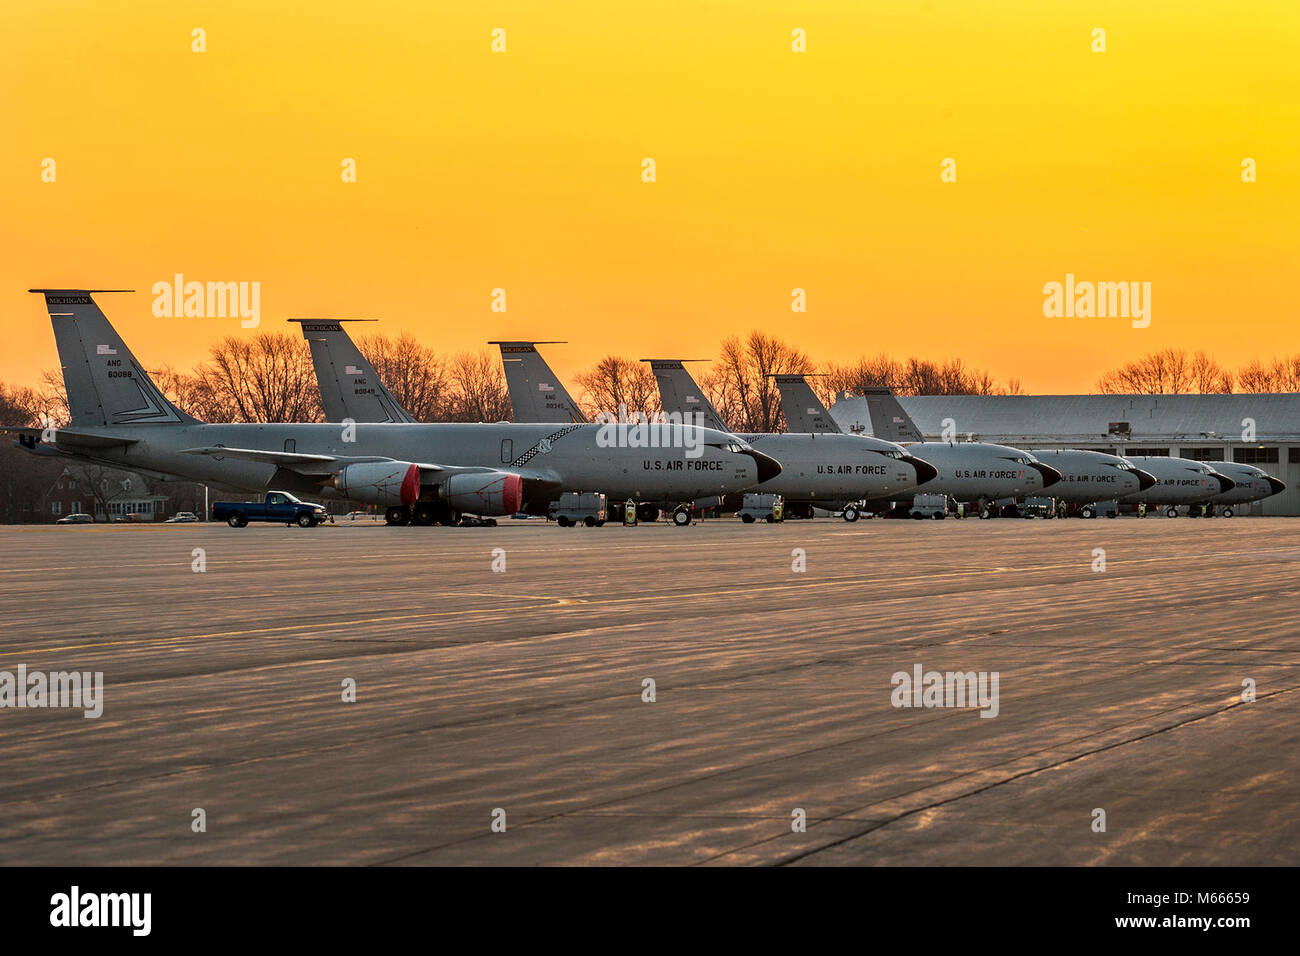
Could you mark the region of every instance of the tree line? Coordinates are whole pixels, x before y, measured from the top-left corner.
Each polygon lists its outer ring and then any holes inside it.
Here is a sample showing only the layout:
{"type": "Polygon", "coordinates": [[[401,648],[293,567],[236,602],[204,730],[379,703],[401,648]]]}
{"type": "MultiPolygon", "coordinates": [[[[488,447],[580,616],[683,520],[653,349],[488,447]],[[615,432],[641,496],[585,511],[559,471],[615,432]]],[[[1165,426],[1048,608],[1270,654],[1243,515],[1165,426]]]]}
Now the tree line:
{"type": "Polygon", "coordinates": [[[1283,393],[1300,391],[1300,355],[1264,360],[1254,359],[1234,371],[1225,368],[1203,351],[1190,354],[1184,350],[1170,348],[1154,352],[1105,373],[1098,380],[1096,390],[1104,394],[1212,394],[1247,393],[1283,393]]]}
{"type": "MultiPolygon", "coordinates": [[[[814,363],[803,349],[759,330],[723,340],[717,359],[691,371],[728,426],[740,432],[782,431],[786,424],[772,375],[802,372],[828,408],[842,391],[886,385],[899,395],[1023,394],[1019,379],[999,381],[989,371],[968,367],[961,358],[934,361],[913,356],[901,359],[882,353],[845,362],[814,363]]],[[[307,341],[285,333],[261,332],[247,337],[227,336],[211,346],[208,358],[186,372],[165,365],[150,371],[157,385],[181,409],[207,422],[319,422],[323,414],[307,341]]],[[[378,334],[359,337],[356,343],[397,400],[419,421],[485,422],[508,420],[513,416],[498,353],[487,349],[443,355],[406,333],[395,337],[378,334]]],[[[1203,352],[1163,349],[1105,372],[1094,389],[1105,394],[1165,394],[1300,391],[1300,356],[1253,361],[1232,372],[1203,352]]],[[[573,396],[592,418],[602,412],[617,414],[619,407],[654,415],[662,410],[655,379],[647,363],[611,353],[573,377],[573,396]]],[[[67,403],[59,370],[45,370],[37,388],[0,387],[8,424],[38,424],[43,412],[57,425],[67,422],[67,403]]]]}

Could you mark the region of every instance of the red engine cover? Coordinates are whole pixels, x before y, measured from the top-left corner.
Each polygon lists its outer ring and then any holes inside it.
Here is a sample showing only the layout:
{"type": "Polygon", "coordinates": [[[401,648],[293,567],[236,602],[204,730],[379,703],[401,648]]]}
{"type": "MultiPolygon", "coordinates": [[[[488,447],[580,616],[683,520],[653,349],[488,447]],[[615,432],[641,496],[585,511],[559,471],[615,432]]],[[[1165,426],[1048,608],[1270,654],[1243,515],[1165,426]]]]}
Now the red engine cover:
{"type": "Polygon", "coordinates": [[[410,464],[400,487],[400,498],[402,505],[409,506],[415,503],[420,493],[420,468],[415,464],[410,464]]]}
{"type": "Polygon", "coordinates": [[[503,486],[503,503],[507,513],[513,514],[521,510],[523,502],[523,492],[522,477],[517,474],[507,474],[503,486]]]}

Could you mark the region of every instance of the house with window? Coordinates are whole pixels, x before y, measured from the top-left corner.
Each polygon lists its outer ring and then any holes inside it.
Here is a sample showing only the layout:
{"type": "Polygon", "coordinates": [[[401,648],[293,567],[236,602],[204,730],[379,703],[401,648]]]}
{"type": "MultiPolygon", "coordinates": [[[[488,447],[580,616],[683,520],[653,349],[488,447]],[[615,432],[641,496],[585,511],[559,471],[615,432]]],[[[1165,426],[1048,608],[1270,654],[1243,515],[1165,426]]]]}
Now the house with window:
{"type": "Polygon", "coordinates": [[[146,479],[138,473],[96,465],[73,465],[64,468],[42,500],[46,521],[55,521],[69,514],[86,513],[93,515],[96,521],[129,521],[152,522],[165,520],[168,516],[168,496],[154,493],[146,479]]]}

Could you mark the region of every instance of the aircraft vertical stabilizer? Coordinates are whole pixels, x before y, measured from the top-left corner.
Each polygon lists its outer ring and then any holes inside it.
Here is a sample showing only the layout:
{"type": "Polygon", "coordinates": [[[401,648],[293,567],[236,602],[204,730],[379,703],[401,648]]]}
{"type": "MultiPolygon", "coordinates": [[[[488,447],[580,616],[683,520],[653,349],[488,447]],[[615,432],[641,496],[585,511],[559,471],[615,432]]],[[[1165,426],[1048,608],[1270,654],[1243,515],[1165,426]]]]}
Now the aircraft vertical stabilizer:
{"type": "Polygon", "coordinates": [[[417,421],[391,394],[375,370],[343,327],[342,322],[370,320],[325,319],[289,319],[300,324],[304,337],[308,342],[325,415],[328,422],[341,422],[348,419],[358,423],[413,423],[417,421]]]}
{"type": "Polygon", "coordinates": [[[492,341],[500,348],[507,386],[514,412],[514,422],[519,423],[588,423],[589,420],[576,401],[570,396],[536,348],[537,344],[562,344],[549,342],[513,341],[492,341]]]}
{"type": "Polygon", "coordinates": [[[868,387],[861,390],[869,412],[872,424],[872,432],[875,437],[896,442],[919,442],[924,440],[920,431],[888,387],[868,387]]]}
{"type": "Polygon", "coordinates": [[[92,298],[92,294],[118,290],[34,289],[30,292],[44,295],[52,323],[61,364],[70,412],[70,425],[74,427],[143,424],[189,424],[198,421],[175,407],[154,384],[92,298]]]}
{"type": "MultiPolygon", "coordinates": [[[[660,392],[662,408],[665,412],[686,415],[701,415],[703,419],[698,420],[703,426],[726,432],[732,431],[723,420],[685,367],[684,360],[668,359],[642,359],[650,364],[660,392]]],[[[697,419],[683,419],[693,422],[697,419]]]]}
{"type": "Polygon", "coordinates": [[[804,374],[774,374],[772,377],[781,396],[788,433],[840,433],[841,429],[836,424],[825,407],[808,383],[804,374]]]}

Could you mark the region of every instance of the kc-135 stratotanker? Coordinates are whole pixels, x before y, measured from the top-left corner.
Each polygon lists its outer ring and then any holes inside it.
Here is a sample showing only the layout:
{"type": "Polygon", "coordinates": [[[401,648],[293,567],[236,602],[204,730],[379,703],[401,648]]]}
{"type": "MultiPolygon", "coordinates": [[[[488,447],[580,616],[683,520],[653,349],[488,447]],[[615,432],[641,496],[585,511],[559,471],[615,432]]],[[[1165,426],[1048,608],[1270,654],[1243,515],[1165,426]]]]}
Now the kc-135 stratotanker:
{"type": "Polygon", "coordinates": [[[69,455],[127,469],[261,492],[271,488],[327,498],[342,498],[388,507],[391,523],[404,523],[412,513],[423,523],[446,520],[459,512],[498,516],[523,511],[539,514],[565,489],[598,488],[613,496],[660,502],[668,508],[705,496],[737,493],[780,474],[781,463],[734,436],[703,427],[662,424],[629,442],[605,441],[602,426],[590,424],[431,423],[333,424],[326,423],[206,424],[178,409],[160,392],[97,305],[92,295],[109,290],[37,289],[44,296],[55,333],[69,405],[69,424],[53,430],[8,427],[29,450],[69,455]]]}

